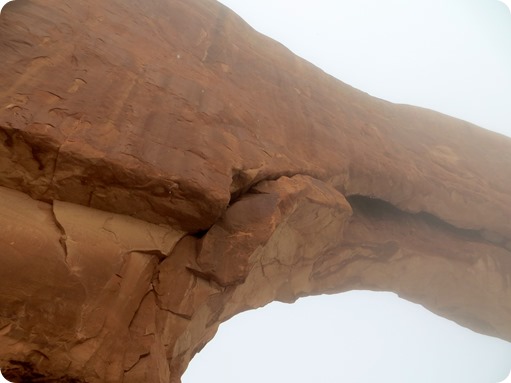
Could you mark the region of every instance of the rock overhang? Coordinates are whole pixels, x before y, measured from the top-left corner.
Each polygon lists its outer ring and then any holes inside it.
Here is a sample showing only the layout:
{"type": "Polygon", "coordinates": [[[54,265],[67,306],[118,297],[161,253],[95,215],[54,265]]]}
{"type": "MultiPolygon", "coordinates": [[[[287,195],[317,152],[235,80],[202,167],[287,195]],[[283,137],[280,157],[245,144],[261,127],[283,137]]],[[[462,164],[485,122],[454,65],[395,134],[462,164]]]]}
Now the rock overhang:
{"type": "MultiPolygon", "coordinates": [[[[192,354],[212,337],[218,324],[241,310],[259,306],[275,299],[291,302],[301,296],[356,288],[389,289],[476,330],[509,339],[511,216],[511,139],[435,112],[376,99],[329,76],[270,39],[257,33],[224,6],[210,0],[135,2],[32,1],[10,3],[0,16],[0,44],[4,52],[0,75],[0,185],[26,193],[18,196],[6,189],[4,203],[14,198],[23,215],[4,210],[5,231],[2,251],[16,271],[42,248],[57,274],[29,273],[25,282],[34,286],[33,301],[18,297],[2,306],[2,342],[24,339],[18,355],[2,358],[27,363],[41,373],[65,377],[64,359],[73,367],[73,377],[100,376],[99,381],[129,381],[143,378],[149,381],[177,381],[192,354]],[[164,249],[143,247],[128,250],[111,231],[112,222],[132,222],[132,233],[149,232],[154,241],[164,230],[174,241],[164,249]],[[68,312],[51,309],[65,331],[60,332],[17,317],[21,308],[47,313],[51,294],[73,302],[68,312]],[[82,230],[80,223],[63,225],[61,221],[105,214],[109,217],[80,235],[67,233],[66,225],[82,230]],[[76,348],[69,358],[61,355],[65,350],[40,341],[42,333],[54,342],[76,348]],[[106,335],[110,330],[128,345],[122,348],[106,335]],[[95,330],[83,335],[78,318],[95,330]],[[117,307],[126,318],[117,319],[110,310],[117,307]],[[39,236],[35,221],[50,231],[39,236]],[[112,361],[111,369],[100,360],[107,354],[112,361]],[[105,257],[86,249],[93,243],[105,257]],[[29,248],[14,250],[10,236],[16,236],[15,245],[29,248]],[[74,293],[59,296],[58,287],[74,293]],[[88,275],[88,288],[78,276],[88,275]],[[103,288],[109,293],[100,297],[95,293],[103,288]],[[105,259],[118,260],[104,268],[105,259]],[[33,212],[46,212],[34,219],[33,212]]],[[[15,297],[23,288],[11,289],[7,276],[0,290],[15,297]]]]}

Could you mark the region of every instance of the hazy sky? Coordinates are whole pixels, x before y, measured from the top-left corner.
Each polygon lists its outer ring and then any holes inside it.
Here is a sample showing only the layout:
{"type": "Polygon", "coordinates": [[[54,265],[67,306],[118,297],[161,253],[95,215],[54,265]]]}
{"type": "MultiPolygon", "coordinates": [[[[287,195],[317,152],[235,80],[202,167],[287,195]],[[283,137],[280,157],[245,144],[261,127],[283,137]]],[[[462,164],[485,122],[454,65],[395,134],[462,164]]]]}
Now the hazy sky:
{"type": "MultiPolygon", "coordinates": [[[[370,94],[390,101],[427,107],[511,136],[511,13],[505,5],[497,0],[221,0],[257,30],[281,42],[294,52],[341,80],[370,94]]],[[[292,305],[273,303],[264,308],[240,314],[221,326],[218,335],[193,359],[182,383],[220,382],[224,383],[281,382],[308,383],[498,383],[507,376],[511,367],[511,343],[477,334],[429,312],[422,307],[400,299],[394,293],[352,292],[338,295],[305,298],[292,305]]]]}
{"type": "Polygon", "coordinates": [[[504,131],[511,137],[511,15],[509,9],[499,0],[296,0],[225,0],[221,1],[240,15],[257,30],[281,42],[294,52],[344,82],[378,97],[394,102],[424,106],[477,124],[491,130],[504,131]]]}
{"type": "Polygon", "coordinates": [[[383,293],[355,291],[331,296],[310,297],[299,300],[294,304],[273,303],[262,309],[242,313],[222,325],[216,336],[193,360],[183,379],[183,383],[217,382],[222,383],[279,383],[284,382],[313,383],[494,383],[502,381],[509,373],[511,354],[511,344],[497,339],[480,335],[433,314],[422,307],[399,298],[393,293],[383,293]]]}
{"type": "MultiPolygon", "coordinates": [[[[281,42],[295,52],[341,80],[373,95],[390,101],[427,107],[511,136],[511,14],[504,4],[496,0],[222,0],[255,28],[281,42]]],[[[474,333],[428,312],[420,306],[402,300],[392,293],[352,292],[338,295],[305,298],[292,305],[274,303],[262,309],[241,314],[222,325],[218,334],[192,362],[182,383],[279,383],[283,382],[304,383],[497,383],[507,375],[511,367],[511,344],[474,333]]]]}

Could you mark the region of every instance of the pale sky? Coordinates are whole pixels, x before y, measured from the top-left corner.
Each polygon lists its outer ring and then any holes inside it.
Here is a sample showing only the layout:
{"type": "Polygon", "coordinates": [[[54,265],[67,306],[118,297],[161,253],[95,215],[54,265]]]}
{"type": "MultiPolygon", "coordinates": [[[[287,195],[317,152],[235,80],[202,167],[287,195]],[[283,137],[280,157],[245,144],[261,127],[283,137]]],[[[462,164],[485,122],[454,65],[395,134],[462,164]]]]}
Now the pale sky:
{"type": "MultiPolygon", "coordinates": [[[[377,97],[394,102],[422,106],[472,122],[485,128],[511,136],[511,13],[503,3],[493,0],[221,0],[257,30],[279,41],[296,53],[342,81],[377,97]]],[[[305,298],[292,305],[273,303],[264,308],[240,314],[222,325],[216,337],[193,359],[182,383],[250,383],[254,382],[279,383],[495,383],[500,382],[509,374],[511,367],[511,343],[478,334],[429,312],[421,306],[402,300],[392,293],[351,292],[337,295],[305,298]]]]}
{"type": "Polygon", "coordinates": [[[221,0],[256,29],[282,43],[294,52],[340,80],[375,96],[394,102],[411,104],[430,108],[475,123],[488,129],[505,132],[511,137],[511,15],[507,6],[497,0],[250,0],[221,0]]]}
{"type": "MultiPolygon", "coordinates": [[[[504,4],[495,0],[221,0],[259,31],[281,42],[293,51],[342,81],[373,95],[390,101],[427,107],[511,136],[511,14],[504,4]]],[[[402,300],[392,293],[351,292],[337,295],[305,298],[292,305],[273,303],[264,308],[241,314],[222,325],[217,335],[192,362],[182,383],[288,383],[497,383],[506,377],[511,368],[511,343],[480,335],[432,314],[420,306],[402,300]]]]}

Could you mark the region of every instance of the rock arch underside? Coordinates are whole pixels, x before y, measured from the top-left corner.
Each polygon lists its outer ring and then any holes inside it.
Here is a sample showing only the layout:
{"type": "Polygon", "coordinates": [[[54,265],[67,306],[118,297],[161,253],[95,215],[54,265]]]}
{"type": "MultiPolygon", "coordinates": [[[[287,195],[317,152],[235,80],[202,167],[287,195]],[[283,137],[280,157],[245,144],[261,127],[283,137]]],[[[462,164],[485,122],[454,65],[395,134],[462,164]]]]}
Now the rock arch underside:
{"type": "Polygon", "coordinates": [[[276,42],[256,32],[231,11],[213,0],[18,0],[5,6],[0,18],[0,366],[6,377],[16,381],[103,382],[178,382],[192,357],[213,337],[220,323],[240,312],[275,301],[292,302],[303,296],[360,289],[389,290],[478,332],[511,341],[511,139],[439,113],[412,106],[394,104],[370,96],[331,77],[276,42]]]}

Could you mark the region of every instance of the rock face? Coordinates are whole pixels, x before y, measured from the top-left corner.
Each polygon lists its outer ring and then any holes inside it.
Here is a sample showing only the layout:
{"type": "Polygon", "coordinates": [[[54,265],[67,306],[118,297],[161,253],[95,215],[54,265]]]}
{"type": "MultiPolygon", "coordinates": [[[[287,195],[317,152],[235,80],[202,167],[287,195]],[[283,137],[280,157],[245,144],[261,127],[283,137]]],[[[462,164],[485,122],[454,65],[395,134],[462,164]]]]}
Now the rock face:
{"type": "Polygon", "coordinates": [[[190,359],[213,337],[219,324],[237,313],[277,300],[291,302],[302,296],[359,289],[390,290],[464,326],[511,341],[511,140],[440,113],[378,100],[332,78],[273,41],[255,32],[230,10],[212,0],[91,1],[18,0],[6,6],[0,18],[0,265],[0,366],[6,377],[15,380],[86,382],[178,382],[190,359]]]}

